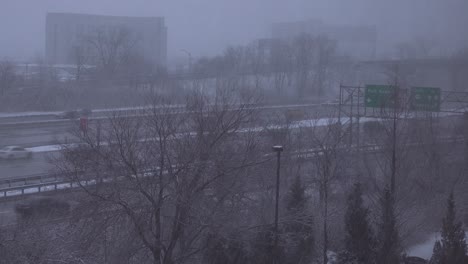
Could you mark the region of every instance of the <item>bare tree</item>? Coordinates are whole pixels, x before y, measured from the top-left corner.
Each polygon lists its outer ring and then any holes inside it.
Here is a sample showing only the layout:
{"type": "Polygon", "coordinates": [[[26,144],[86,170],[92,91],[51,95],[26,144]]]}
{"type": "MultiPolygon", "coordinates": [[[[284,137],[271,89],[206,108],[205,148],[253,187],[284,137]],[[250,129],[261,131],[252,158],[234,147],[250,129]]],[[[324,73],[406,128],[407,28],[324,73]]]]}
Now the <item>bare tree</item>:
{"type": "Polygon", "coordinates": [[[144,118],[131,118],[115,115],[110,117],[102,129],[90,128],[85,134],[77,135],[82,143],[76,148],[65,147],[63,159],[56,161],[58,170],[67,175],[83,189],[97,203],[103,204],[117,216],[124,219],[123,223],[130,224],[139,243],[144,250],[139,253],[149,252],[153,263],[181,263],[193,257],[200,249],[200,240],[208,228],[222,223],[214,222],[223,209],[224,199],[211,199],[208,193],[217,186],[235,179],[244,168],[255,164],[254,141],[248,138],[250,133],[239,133],[243,125],[252,115],[252,111],[247,109],[246,98],[227,91],[220,91],[215,99],[211,99],[200,93],[194,94],[188,98],[185,113],[174,113],[174,109],[154,104],[143,112],[144,118]],[[86,181],[93,181],[97,184],[86,186],[86,181]]]}
{"type": "Polygon", "coordinates": [[[11,89],[16,79],[15,66],[12,62],[8,61],[1,61],[0,64],[0,95],[3,96],[7,90],[11,89]]]}
{"type": "Polygon", "coordinates": [[[327,80],[329,80],[330,70],[331,63],[332,57],[335,53],[336,43],[330,39],[326,36],[318,36],[316,40],[317,44],[317,59],[315,67],[315,80],[314,84],[316,87],[316,92],[319,96],[323,96],[325,91],[323,90],[327,87],[327,80]]]}
{"type": "Polygon", "coordinates": [[[298,97],[302,98],[306,95],[308,86],[310,85],[310,72],[313,66],[315,45],[313,37],[306,34],[304,34],[297,37],[294,41],[294,56],[296,75],[297,73],[296,81],[298,88],[298,97]]]}
{"type": "Polygon", "coordinates": [[[433,112],[413,110],[411,105],[410,82],[402,72],[399,65],[394,65],[389,72],[389,82],[393,92],[385,106],[378,110],[379,120],[371,125],[380,128],[365,137],[367,142],[379,147],[374,154],[365,154],[365,164],[368,170],[368,179],[374,182],[375,192],[369,191],[369,197],[374,203],[375,208],[383,189],[388,186],[395,204],[397,227],[401,236],[401,243],[405,243],[420,232],[424,233],[431,229],[435,223],[431,217],[439,208],[440,199],[439,192],[453,188],[454,176],[460,171],[454,166],[447,166],[447,161],[454,163],[449,157],[454,152],[455,138],[447,140],[444,136],[452,137],[449,124],[441,124],[437,113],[433,112]],[[442,169],[444,175],[442,180],[442,169]]]}
{"type": "MultiPolygon", "coordinates": [[[[321,257],[324,264],[328,263],[328,255],[330,240],[329,235],[330,214],[331,216],[330,201],[333,193],[342,193],[345,188],[337,190],[337,184],[343,174],[349,166],[345,158],[348,150],[345,146],[344,141],[345,138],[342,132],[341,124],[337,123],[335,119],[331,118],[326,120],[316,119],[311,122],[310,128],[306,128],[301,132],[309,143],[307,145],[312,153],[311,161],[309,168],[310,180],[313,185],[313,190],[318,192],[319,204],[321,221],[320,225],[321,235],[321,257]]],[[[341,182],[343,188],[346,182],[341,182]]]]}
{"type": "Polygon", "coordinates": [[[330,70],[331,59],[335,52],[336,43],[328,38],[328,37],[321,35],[315,37],[307,34],[302,34],[295,39],[293,43],[295,67],[297,74],[298,95],[301,97],[314,93],[318,95],[323,95],[325,82],[330,70]]]}
{"type": "Polygon", "coordinates": [[[124,66],[135,53],[135,48],[139,40],[131,31],[124,27],[116,27],[107,30],[99,29],[88,36],[85,37],[85,43],[82,44],[90,47],[91,53],[90,55],[101,70],[106,76],[114,76],[120,68],[124,66]]]}
{"type": "Polygon", "coordinates": [[[80,81],[83,74],[86,69],[87,62],[88,64],[89,62],[89,58],[90,54],[87,53],[86,48],[84,45],[78,45],[72,48],[72,56],[75,63],[76,70],[75,73],[75,79],[76,81],[80,81]]]}
{"type": "Polygon", "coordinates": [[[283,94],[284,90],[288,80],[288,77],[291,78],[290,74],[292,71],[292,54],[291,46],[286,42],[278,40],[272,44],[269,63],[271,72],[273,76],[274,81],[275,90],[281,94],[283,94]]]}
{"type": "Polygon", "coordinates": [[[266,70],[265,55],[263,51],[259,46],[255,44],[251,44],[246,47],[245,52],[245,58],[246,62],[245,63],[247,67],[249,74],[253,76],[254,80],[254,85],[255,89],[259,89],[263,88],[262,83],[266,70]]]}
{"type": "Polygon", "coordinates": [[[401,43],[396,46],[396,51],[398,59],[422,59],[430,57],[434,52],[437,47],[437,43],[435,39],[432,39],[428,37],[420,36],[416,36],[412,41],[401,43]]]}

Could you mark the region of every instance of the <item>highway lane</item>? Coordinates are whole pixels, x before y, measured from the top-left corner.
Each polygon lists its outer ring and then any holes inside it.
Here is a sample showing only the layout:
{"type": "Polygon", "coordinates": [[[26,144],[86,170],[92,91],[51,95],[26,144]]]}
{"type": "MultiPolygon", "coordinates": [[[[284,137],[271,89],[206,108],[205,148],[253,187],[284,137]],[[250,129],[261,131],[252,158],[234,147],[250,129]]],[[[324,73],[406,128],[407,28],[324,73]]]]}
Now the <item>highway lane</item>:
{"type": "MultiPolygon", "coordinates": [[[[4,146],[15,145],[26,147],[31,147],[43,145],[56,144],[71,140],[73,137],[70,132],[79,130],[79,119],[69,120],[52,119],[50,120],[43,120],[40,122],[29,122],[21,121],[6,123],[0,123],[0,147],[4,146]]],[[[314,105],[289,105],[267,106],[259,106],[258,108],[263,114],[263,118],[273,118],[278,117],[278,113],[289,115],[293,118],[304,118],[315,112],[320,108],[323,115],[328,116],[329,112],[334,109],[334,106],[321,106],[316,104],[314,105]]],[[[94,118],[98,118],[99,121],[105,123],[106,111],[99,113],[94,113],[92,117],[88,120],[90,126],[95,122],[94,118]]]]}
{"type": "MultiPolygon", "coordinates": [[[[63,143],[64,138],[69,136],[70,140],[74,138],[68,133],[65,128],[60,128],[63,130],[52,130],[52,134],[48,129],[44,130],[37,128],[27,132],[21,131],[17,133],[13,131],[9,132],[9,137],[1,139],[3,145],[19,145],[29,147],[33,147],[33,155],[31,159],[4,160],[0,160],[0,178],[22,177],[48,173],[53,167],[49,161],[50,157],[56,157],[61,154],[56,151],[45,151],[42,149],[50,149],[50,147],[43,145],[55,145],[60,138],[60,136],[63,143]],[[30,145],[35,142],[40,142],[42,143],[47,142],[48,144],[30,145]],[[8,139],[8,143],[5,143],[6,139],[8,139]]],[[[319,125],[321,124],[310,121],[311,122],[299,122],[295,125],[298,127],[307,127],[311,125],[319,125]]]]}
{"type": "MultiPolygon", "coordinates": [[[[0,123],[0,147],[16,145],[26,148],[47,145],[53,145],[66,142],[73,143],[74,137],[71,132],[76,132],[79,128],[79,121],[75,120],[69,120],[69,121],[56,124],[53,123],[45,126],[29,126],[17,128],[13,127],[3,128],[0,123]]],[[[457,123],[461,123],[460,115],[455,115],[451,116],[446,116],[440,119],[439,126],[444,126],[447,128],[452,127],[457,123]]],[[[90,119],[89,123],[91,127],[95,121],[90,119]]],[[[106,122],[102,122],[103,126],[106,122]]]]}
{"type": "MultiPolygon", "coordinates": [[[[67,110],[47,112],[38,112],[40,111],[32,112],[0,112],[0,125],[5,123],[22,122],[41,122],[55,120],[60,120],[57,115],[66,111],[73,110],[71,109],[67,110]]],[[[139,109],[142,107],[124,107],[120,108],[98,109],[92,110],[92,117],[101,117],[106,116],[111,113],[115,111],[125,111],[139,109]]]]}
{"type": "Polygon", "coordinates": [[[30,113],[33,115],[27,115],[27,113],[23,116],[19,114],[16,116],[14,113],[10,114],[0,113],[0,125],[5,123],[22,122],[37,122],[47,120],[52,120],[57,118],[52,114],[40,114],[35,115],[35,113],[30,113]]]}
{"type": "Polygon", "coordinates": [[[55,144],[59,143],[64,142],[68,139],[72,138],[71,132],[74,127],[74,124],[66,124],[64,125],[54,126],[38,127],[34,127],[19,129],[0,129],[0,146],[6,146],[15,145],[25,147],[30,147],[55,144]]]}
{"type": "MultiPolygon", "coordinates": [[[[16,116],[12,113],[10,117],[7,113],[6,116],[3,112],[3,116],[2,118],[2,113],[0,113],[0,125],[4,124],[8,124],[18,122],[40,122],[61,121],[65,121],[68,119],[62,119],[57,117],[58,113],[59,114],[63,112],[54,112],[48,113],[48,112],[44,114],[38,114],[34,113],[31,115],[27,115],[27,113],[24,115],[19,114],[16,116]]],[[[91,116],[89,117],[92,118],[105,117],[112,113],[111,111],[104,111],[104,110],[101,112],[93,112],[91,116]]]]}
{"type": "Polygon", "coordinates": [[[4,160],[0,160],[0,179],[4,178],[19,177],[33,175],[41,174],[51,172],[53,166],[50,162],[50,158],[57,157],[58,152],[37,152],[29,159],[22,159],[4,160]]]}
{"type": "MultiPolygon", "coordinates": [[[[67,110],[47,112],[38,112],[40,111],[32,112],[0,112],[0,124],[18,122],[46,122],[44,121],[58,120],[57,115],[66,111],[73,110],[69,109],[67,110]]],[[[109,115],[114,112],[137,111],[142,109],[146,106],[135,106],[133,107],[121,107],[117,108],[97,109],[92,110],[92,114],[91,117],[104,117],[109,115]]],[[[264,106],[257,106],[261,108],[276,107],[283,107],[300,106],[298,105],[262,105],[264,106]]],[[[300,105],[316,106],[327,105],[334,105],[334,103],[305,103],[300,105]]],[[[183,109],[185,105],[171,105],[170,107],[174,109],[183,109]]],[[[160,106],[162,107],[168,107],[167,106],[160,106]]]]}
{"type": "MultiPolygon", "coordinates": [[[[31,147],[53,145],[63,142],[67,139],[73,143],[73,137],[69,132],[74,126],[72,122],[71,124],[64,126],[51,127],[31,128],[16,131],[14,130],[0,130],[0,146],[11,145],[18,145],[26,147],[31,147]]],[[[51,155],[58,155],[58,152],[41,152],[48,147],[44,148],[36,151],[31,159],[27,160],[0,160],[0,178],[19,177],[48,173],[52,167],[49,163],[47,158],[51,155]]],[[[447,129],[461,122],[460,116],[449,116],[439,119],[438,126],[445,127],[444,134],[448,136],[453,133],[447,129]]],[[[300,121],[295,125],[299,127],[304,127],[312,125],[325,125],[320,122],[313,122],[309,120],[300,121]]],[[[363,118],[360,122],[364,123],[367,121],[363,118]]],[[[365,130],[364,125],[360,129],[365,130]]]]}

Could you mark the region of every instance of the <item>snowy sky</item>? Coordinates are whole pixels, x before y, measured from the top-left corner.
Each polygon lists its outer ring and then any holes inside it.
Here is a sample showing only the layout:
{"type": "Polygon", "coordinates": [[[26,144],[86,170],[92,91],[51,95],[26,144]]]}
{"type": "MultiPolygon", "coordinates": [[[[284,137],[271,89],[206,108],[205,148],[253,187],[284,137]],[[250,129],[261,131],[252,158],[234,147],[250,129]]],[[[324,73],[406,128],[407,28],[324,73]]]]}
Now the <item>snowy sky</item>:
{"type": "Polygon", "coordinates": [[[308,19],[320,19],[327,23],[340,24],[376,25],[379,32],[379,42],[385,44],[409,40],[418,35],[429,35],[446,38],[447,42],[460,44],[463,38],[459,35],[468,36],[468,17],[465,13],[468,9],[468,0],[0,0],[0,58],[5,57],[16,59],[29,59],[34,56],[43,54],[44,46],[45,16],[47,12],[69,12],[111,15],[142,16],[165,16],[168,29],[168,47],[169,57],[182,56],[180,49],[189,50],[194,56],[209,55],[221,52],[227,45],[242,44],[257,38],[270,36],[270,23],[308,19]]]}

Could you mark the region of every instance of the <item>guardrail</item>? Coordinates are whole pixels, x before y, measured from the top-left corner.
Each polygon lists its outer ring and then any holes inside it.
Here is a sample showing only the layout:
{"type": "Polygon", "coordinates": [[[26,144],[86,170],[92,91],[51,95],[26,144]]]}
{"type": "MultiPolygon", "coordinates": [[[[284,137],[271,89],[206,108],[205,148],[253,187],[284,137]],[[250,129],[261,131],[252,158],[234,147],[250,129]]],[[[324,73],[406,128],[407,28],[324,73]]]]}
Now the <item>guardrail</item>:
{"type": "Polygon", "coordinates": [[[3,198],[31,194],[61,190],[78,187],[81,184],[86,185],[95,184],[97,180],[84,180],[80,182],[73,182],[69,180],[52,176],[47,178],[51,179],[54,178],[56,180],[39,182],[34,183],[35,177],[28,178],[29,184],[26,180],[23,185],[14,186],[6,187],[0,187],[0,199],[3,198]]]}
{"type": "MultiPolygon", "coordinates": [[[[74,188],[80,185],[92,185],[96,184],[96,179],[84,180],[80,182],[73,182],[63,177],[58,176],[57,174],[40,174],[29,176],[0,179],[0,198],[29,194],[61,190],[69,188],[74,188]]],[[[361,151],[367,153],[373,153],[386,150],[390,147],[385,145],[369,144],[370,145],[351,146],[351,152],[361,151]]],[[[297,158],[312,158],[321,154],[323,150],[317,148],[311,149],[296,151],[289,154],[297,158]]],[[[452,138],[448,137],[444,137],[439,139],[438,143],[457,143],[465,141],[464,137],[458,137],[452,138]]],[[[417,146],[421,145],[418,143],[411,144],[406,144],[407,147],[417,146]]],[[[265,155],[266,157],[274,154],[270,153],[265,155]]],[[[109,180],[104,178],[103,182],[107,182],[109,180]]],[[[342,149],[347,149],[347,146],[343,146],[342,149]]],[[[148,174],[152,172],[144,172],[148,174]]]]}
{"type": "MultiPolygon", "coordinates": [[[[56,174],[42,174],[40,175],[35,175],[23,177],[6,179],[0,180],[0,199],[8,197],[45,192],[61,190],[83,186],[95,185],[99,180],[93,179],[89,179],[77,181],[70,180],[65,177],[61,177],[56,174]],[[22,185],[13,186],[13,183],[22,183],[22,185]]],[[[124,178],[126,176],[120,176],[116,178],[112,177],[99,179],[100,184],[110,182],[116,179],[119,180],[124,178]]],[[[153,174],[153,171],[146,171],[142,172],[143,178],[153,174]]]]}
{"type": "Polygon", "coordinates": [[[38,174],[36,175],[30,175],[22,177],[16,177],[4,178],[0,179],[0,189],[3,186],[7,185],[7,187],[15,187],[11,185],[13,185],[16,183],[22,183],[26,184],[35,182],[39,181],[40,183],[54,181],[52,180],[57,180],[57,175],[47,174],[38,174]]]}
{"type": "MultiPolygon", "coordinates": [[[[9,197],[13,196],[24,195],[30,193],[40,193],[45,191],[58,190],[60,184],[60,186],[66,184],[61,181],[58,181],[54,182],[42,183],[19,186],[15,187],[4,188],[0,189],[1,197],[9,197]],[[28,190],[32,190],[29,193],[28,190]],[[43,189],[46,188],[46,190],[43,189]],[[52,187],[54,188],[49,188],[52,187]]],[[[71,184],[68,184],[69,187],[72,187],[71,184]]],[[[62,189],[64,188],[59,188],[62,189]]]]}
{"type": "Polygon", "coordinates": [[[42,187],[49,186],[54,186],[55,191],[57,189],[59,184],[63,184],[64,183],[63,179],[60,179],[57,175],[53,174],[39,174],[35,175],[21,177],[15,177],[0,179],[0,197],[5,197],[9,196],[22,195],[26,194],[27,190],[34,188],[38,190],[35,192],[42,192],[42,187]]]}

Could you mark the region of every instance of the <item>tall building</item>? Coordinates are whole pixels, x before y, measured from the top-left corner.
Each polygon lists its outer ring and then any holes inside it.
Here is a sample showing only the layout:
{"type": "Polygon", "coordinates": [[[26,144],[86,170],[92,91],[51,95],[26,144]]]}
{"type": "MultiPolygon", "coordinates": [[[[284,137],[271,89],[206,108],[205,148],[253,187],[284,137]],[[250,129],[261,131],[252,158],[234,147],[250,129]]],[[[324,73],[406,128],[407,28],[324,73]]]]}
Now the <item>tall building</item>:
{"type": "Polygon", "coordinates": [[[377,38],[377,31],[375,27],[371,26],[334,25],[326,24],[319,20],[305,20],[305,21],[278,23],[273,25],[272,30],[272,37],[275,39],[282,39],[291,40],[302,34],[308,34],[314,36],[326,36],[331,40],[336,41],[337,47],[337,52],[343,55],[347,55],[362,59],[369,60],[375,58],[377,38]]]}
{"type": "Polygon", "coordinates": [[[79,63],[90,64],[98,64],[103,58],[110,59],[111,55],[128,53],[137,54],[144,58],[146,61],[155,65],[165,66],[167,58],[167,29],[163,17],[129,17],[63,13],[48,13],[46,19],[46,41],[45,50],[47,62],[51,64],[75,64],[79,63]],[[81,56],[77,53],[82,53],[86,55],[86,61],[81,61],[85,56],[81,56]]]}

